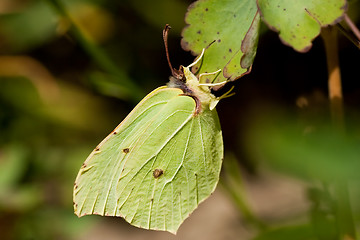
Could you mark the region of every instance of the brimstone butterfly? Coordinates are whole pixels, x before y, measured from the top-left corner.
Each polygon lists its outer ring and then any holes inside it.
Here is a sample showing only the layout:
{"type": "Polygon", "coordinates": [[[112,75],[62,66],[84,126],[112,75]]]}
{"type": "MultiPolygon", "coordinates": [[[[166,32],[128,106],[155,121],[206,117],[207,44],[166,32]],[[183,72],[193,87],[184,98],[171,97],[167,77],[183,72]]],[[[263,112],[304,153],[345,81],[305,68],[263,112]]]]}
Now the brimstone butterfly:
{"type": "MultiPolygon", "coordinates": [[[[201,56],[194,63],[187,67],[182,67],[178,70],[173,69],[169,61],[173,74],[168,85],[156,89],[146,96],[114,130],[96,147],[83,164],[76,178],[73,195],[75,215],[82,216],[92,214],[123,217],[126,221],[135,226],[148,229],[169,231],[175,234],[181,224],[199,204],[207,198],[215,189],[218,182],[223,156],[223,143],[220,125],[215,107],[220,98],[215,97],[210,91],[210,84],[201,84],[196,76],[190,71],[190,67],[200,60],[201,56]]],[[[164,28],[164,40],[166,45],[167,34],[169,26],[164,28]]]]}

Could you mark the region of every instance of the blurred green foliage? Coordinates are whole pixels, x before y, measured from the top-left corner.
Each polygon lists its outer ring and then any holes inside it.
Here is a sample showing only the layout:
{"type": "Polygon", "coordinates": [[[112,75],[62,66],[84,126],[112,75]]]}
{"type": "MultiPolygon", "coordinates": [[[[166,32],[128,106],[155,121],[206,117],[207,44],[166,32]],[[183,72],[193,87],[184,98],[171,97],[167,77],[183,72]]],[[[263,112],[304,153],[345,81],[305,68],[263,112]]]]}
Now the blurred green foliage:
{"type": "Polygon", "coordinates": [[[132,107],[135,100],[131,94],[123,94],[133,89],[124,89],[122,82],[126,81],[131,82],[145,93],[153,88],[167,83],[168,67],[161,73],[156,69],[165,62],[161,31],[169,17],[173,20],[174,34],[178,35],[183,25],[182,20],[187,4],[179,1],[170,4],[166,1],[155,1],[158,6],[165,6],[161,9],[154,8],[151,14],[143,15],[144,6],[153,4],[139,1],[102,1],[80,0],[62,1],[81,35],[98,55],[93,55],[72,31],[71,23],[54,8],[50,1],[36,0],[6,0],[0,2],[0,156],[0,223],[1,239],[78,239],[85,230],[89,228],[96,219],[92,218],[79,219],[73,214],[72,199],[73,182],[80,166],[91,150],[109,131],[116,126],[132,107]],[[116,67],[116,72],[109,72],[98,64],[100,55],[116,67]],[[166,19],[157,18],[162,11],[168,12],[166,19]],[[172,14],[174,7],[183,9],[172,14]]]}

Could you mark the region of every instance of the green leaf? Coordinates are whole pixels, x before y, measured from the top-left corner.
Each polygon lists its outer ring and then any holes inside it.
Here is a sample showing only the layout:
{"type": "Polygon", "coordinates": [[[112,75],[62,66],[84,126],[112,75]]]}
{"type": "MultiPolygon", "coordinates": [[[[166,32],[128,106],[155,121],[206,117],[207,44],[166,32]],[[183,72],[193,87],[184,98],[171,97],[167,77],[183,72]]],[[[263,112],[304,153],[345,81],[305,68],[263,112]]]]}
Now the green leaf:
{"type": "MultiPolygon", "coordinates": [[[[200,73],[210,72],[214,72],[221,69],[222,73],[218,75],[214,82],[222,82],[228,80],[232,81],[249,72],[252,63],[255,56],[259,27],[259,18],[257,15],[257,8],[255,0],[245,0],[241,1],[229,0],[225,1],[209,0],[200,0],[195,2],[189,7],[185,20],[188,25],[184,30],[182,34],[183,38],[181,42],[183,49],[190,51],[195,55],[199,55],[204,48],[207,48],[204,55],[203,60],[193,67],[192,71],[200,73]]],[[[214,75],[205,80],[208,82],[213,81],[214,75]]]]}
{"type": "Polygon", "coordinates": [[[302,52],[308,51],[312,45],[311,41],[320,34],[320,28],[329,25],[333,25],[339,22],[347,8],[346,0],[303,0],[299,1],[277,0],[258,0],[258,5],[263,21],[273,30],[279,32],[279,36],[283,43],[292,47],[297,51],[302,52]]]}

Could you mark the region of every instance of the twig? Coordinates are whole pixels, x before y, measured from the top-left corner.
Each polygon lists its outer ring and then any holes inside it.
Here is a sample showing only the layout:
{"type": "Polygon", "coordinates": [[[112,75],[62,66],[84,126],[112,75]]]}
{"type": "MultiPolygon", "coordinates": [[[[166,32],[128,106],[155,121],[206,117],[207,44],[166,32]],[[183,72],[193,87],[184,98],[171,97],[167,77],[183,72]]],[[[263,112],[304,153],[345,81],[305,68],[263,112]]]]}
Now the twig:
{"type": "MultiPolygon", "coordinates": [[[[330,106],[334,129],[343,133],[345,132],[343,102],[342,87],[338,53],[337,30],[338,29],[329,27],[322,30],[322,37],[324,41],[328,70],[328,86],[330,106]]],[[[335,187],[337,202],[337,221],[339,228],[341,240],[347,239],[351,240],[356,239],[356,233],[350,204],[348,188],[346,180],[342,179],[338,179],[335,183],[335,187]]]]}
{"type": "Polygon", "coordinates": [[[323,29],[322,35],[325,45],[328,73],[328,92],[330,101],[331,113],[334,124],[337,130],[338,129],[344,130],[344,122],[343,115],[344,117],[343,106],[343,102],[342,87],[338,54],[337,37],[337,33],[336,28],[329,28],[331,27],[323,29]]]}

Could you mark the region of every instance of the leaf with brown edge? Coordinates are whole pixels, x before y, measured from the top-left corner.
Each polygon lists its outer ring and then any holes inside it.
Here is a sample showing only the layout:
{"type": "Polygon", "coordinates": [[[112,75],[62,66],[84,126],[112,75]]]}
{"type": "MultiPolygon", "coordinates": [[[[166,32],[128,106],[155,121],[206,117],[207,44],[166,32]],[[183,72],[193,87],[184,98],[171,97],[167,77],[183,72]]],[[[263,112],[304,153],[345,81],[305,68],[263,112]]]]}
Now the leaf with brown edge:
{"type": "Polygon", "coordinates": [[[312,45],[312,40],[320,34],[321,27],[325,27],[329,25],[333,25],[340,22],[347,8],[347,4],[346,0],[305,0],[299,1],[277,0],[257,0],[262,19],[272,30],[279,32],[279,37],[283,43],[292,47],[297,51],[302,52],[308,51],[312,45]]]}
{"type": "Polygon", "coordinates": [[[182,33],[183,38],[181,42],[183,49],[190,51],[195,55],[199,55],[204,48],[207,48],[204,55],[203,60],[193,67],[191,71],[199,73],[214,72],[220,69],[223,71],[219,74],[206,76],[205,82],[212,82],[216,83],[228,80],[233,81],[248,73],[255,55],[258,37],[257,12],[257,8],[255,0],[247,0],[241,1],[229,0],[225,1],[209,0],[198,0],[189,6],[185,19],[187,24],[182,33]],[[244,48],[248,56],[244,57],[243,48],[244,48]],[[241,61],[245,61],[243,66],[241,66],[241,61]],[[244,40],[248,34],[248,41],[244,40]],[[242,47],[243,43],[248,44],[244,47],[242,47]]]}

